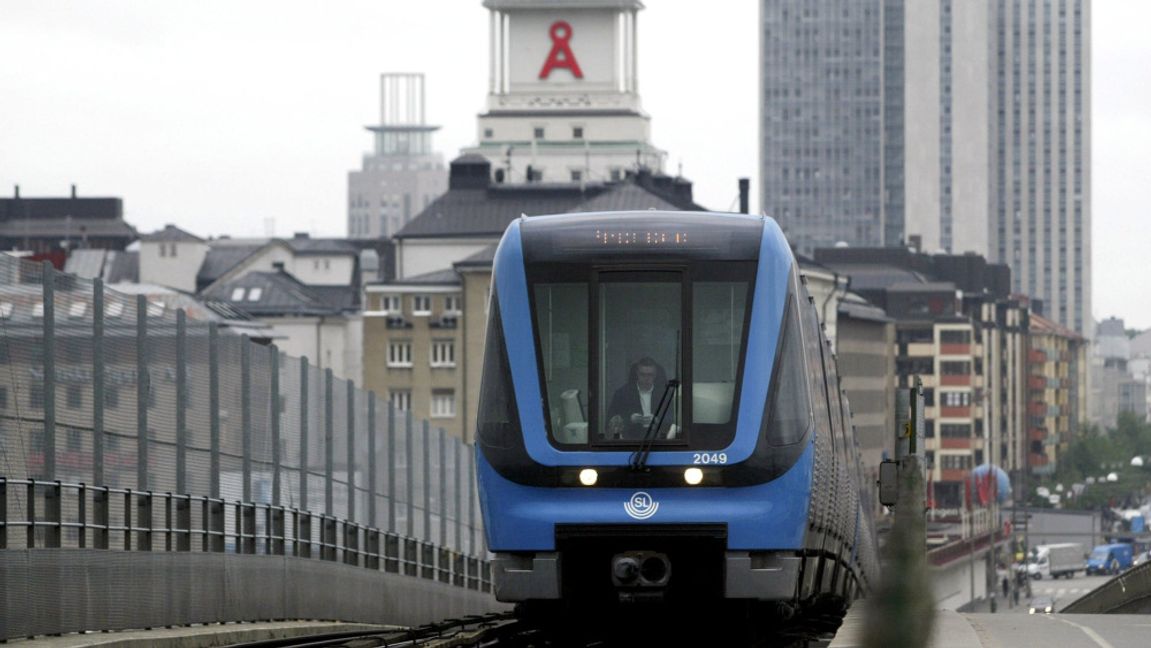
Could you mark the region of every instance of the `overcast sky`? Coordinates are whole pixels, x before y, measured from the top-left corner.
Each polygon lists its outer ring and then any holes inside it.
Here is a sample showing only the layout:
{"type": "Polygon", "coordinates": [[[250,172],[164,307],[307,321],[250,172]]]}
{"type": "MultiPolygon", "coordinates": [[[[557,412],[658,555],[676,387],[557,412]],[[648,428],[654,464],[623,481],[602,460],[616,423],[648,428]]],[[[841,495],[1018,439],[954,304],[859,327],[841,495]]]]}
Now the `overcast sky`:
{"type": "MultiPolygon", "coordinates": [[[[277,236],[303,230],[334,236],[346,233],[346,172],[356,168],[372,141],[362,126],[378,122],[378,74],[391,71],[424,72],[427,76],[429,121],[442,126],[434,145],[449,159],[475,139],[475,116],[483,110],[487,84],[487,14],[479,0],[369,0],[329,2],[38,0],[0,0],[0,195],[18,183],[24,196],[65,195],[74,182],[82,195],[123,197],[127,219],[145,233],[171,222],[200,235],[260,236],[273,226],[277,236]]],[[[718,211],[733,208],[739,176],[756,177],[756,0],[648,0],[640,18],[640,89],[656,145],[668,151],[668,172],[679,170],[695,182],[697,201],[718,211]]],[[[1119,315],[1131,326],[1151,327],[1151,282],[1142,278],[1151,254],[1151,229],[1143,221],[1151,212],[1151,41],[1144,32],[1151,21],[1151,3],[1122,0],[1094,1],[1094,309],[1097,317],[1119,315]]]]}

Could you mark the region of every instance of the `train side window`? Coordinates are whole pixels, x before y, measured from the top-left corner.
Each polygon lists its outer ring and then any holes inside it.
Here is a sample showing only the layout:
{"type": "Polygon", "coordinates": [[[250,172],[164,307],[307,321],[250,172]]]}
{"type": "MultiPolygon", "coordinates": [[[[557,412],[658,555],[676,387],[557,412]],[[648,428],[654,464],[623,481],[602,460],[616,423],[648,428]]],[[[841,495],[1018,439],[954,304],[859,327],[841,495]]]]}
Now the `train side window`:
{"type": "Polygon", "coordinates": [[[497,298],[493,295],[491,306],[491,314],[488,327],[477,419],[477,439],[483,445],[496,448],[511,448],[515,443],[519,427],[519,418],[497,298]]]}
{"type": "Polygon", "coordinates": [[[810,425],[811,413],[807,387],[804,380],[796,378],[804,374],[804,352],[794,295],[789,301],[788,312],[784,325],[783,339],[772,380],[771,414],[766,418],[768,441],[775,446],[789,445],[800,441],[805,435],[810,425]]]}
{"type": "Polygon", "coordinates": [[[584,283],[544,283],[535,285],[534,293],[535,301],[536,327],[543,367],[544,394],[553,436],[560,444],[586,444],[588,439],[588,285],[584,283]]]}

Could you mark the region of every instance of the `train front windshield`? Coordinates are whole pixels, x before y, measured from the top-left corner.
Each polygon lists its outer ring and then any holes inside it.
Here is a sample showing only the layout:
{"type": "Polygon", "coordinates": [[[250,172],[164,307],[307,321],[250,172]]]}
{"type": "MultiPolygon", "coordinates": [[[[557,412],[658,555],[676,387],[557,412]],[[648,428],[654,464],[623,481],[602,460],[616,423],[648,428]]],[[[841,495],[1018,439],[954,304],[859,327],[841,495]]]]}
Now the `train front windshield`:
{"type": "Polygon", "coordinates": [[[707,450],[725,448],[733,439],[752,287],[756,266],[754,262],[712,262],[708,263],[636,267],[565,264],[529,271],[537,353],[551,442],[562,449],[613,449],[636,444],[647,435],[655,440],[655,448],[707,450]]]}

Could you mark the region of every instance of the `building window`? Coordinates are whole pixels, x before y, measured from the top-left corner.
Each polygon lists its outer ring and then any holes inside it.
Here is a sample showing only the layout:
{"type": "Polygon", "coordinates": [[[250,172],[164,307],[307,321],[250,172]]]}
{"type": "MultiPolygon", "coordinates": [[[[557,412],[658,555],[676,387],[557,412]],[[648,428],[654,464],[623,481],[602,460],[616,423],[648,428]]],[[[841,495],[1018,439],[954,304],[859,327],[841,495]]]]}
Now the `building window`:
{"type": "Polygon", "coordinates": [[[940,362],[940,369],[942,375],[970,375],[971,363],[967,362],[940,362]]]}
{"type": "Polygon", "coordinates": [[[456,295],[445,296],[444,303],[444,309],[445,313],[450,313],[457,314],[462,312],[462,297],[456,295]]]}
{"type": "Polygon", "coordinates": [[[411,407],[411,394],[410,390],[390,390],[390,402],[394,409],[398,411],[410,411],[411,407]]]}
{"type": "Polygon", "coordinates": [[[948,438],[970,438],[970,426],[963,424],[942,424],[940,428],[941,432],[941,437],[948,438]]]}
{"type": "Polygon", "coordinates": [[[105,387],[104,399],[106,408],[114,409],[119,407],[119,392],[117,388],[109,386],[105,387]]]}
{"type": "Polygon", "coordinates": [[[545,131],[543,127],[534,127],[533,132],[533,138],[537,140],[542,140],[545,136],[545,131]]]}
{"type": "Polygon", "coordinates": [[[66,401],[69,409],[80,409],[83,405],[83,388],[79,385],[69,385],[67,389],[67,396],[66,401]]]}
{"type": "Polygon", "coordinates": [[[398,295],[385,295],[380,297],[380,310],[387,313],[398,313],[401,311],[400,298],[398,295]]]}
{"type": "Polygon", "coordinates": [[[38,382],[34,382],[29,385],[29,407],[33,409],[43,409],[44,405],[44,389],[42,383],[38,382]]]}
{"type": "Polygon", "coordinates": [[[454,340],[434,340],[431,347],[431,367],[455,367],[454,349],[454,340]]]}
{"type": "Polygon", "coordinates": [[[433,418],[449,418],[455,416],[455,397],[454,390],[444,390],[438,389],[432,391],[431,411],[430,416],[433,418]]]}
{"type": "Polygon", "coordinates": [[[619,182],[622,178],[622,174],[621,170],[617,168],[610,169],[609,177],[612,182],[619,182]]]}
{"type": "Polygon", "coordinates": [[[169,249],[169,256],[174,258],[177,257],[177,246],[175,243],[171,243],[169,249]]]}
{"type": "Polygon", "coordinates": [[[166,244],[162,243],[161,243],[159,247],[159,253],[160,257],[166,257],[167,255],[167,248],[166,244]]]}
{"type": "Polygon", "coordinates": [[[581,126],[574,126],[572,129],[572,135],[573,139],[580,140],[584,139],[584,128],[581,126]]]}
{"type": "Polygon", "coordinates": [[[570,172],[571,182],[582,182],[583,174],[581,170],[573,170],[570,172]]]}
{"type": "Polygon", "coordinates": [[[235,288],[231,295],[231,300],[235,302],[243,301],[245,294],[245,289],[241,287],[242,288],[235,288]]]}
{"type": "Polygon", "coordinates": [[[490,139],[493,137],[494,133],[493,134],[493,129],[489,128],[485,128],[483,131],[483,137],[486,139],[490,139]]]}
{"type": "Polygon", "coordinates": [[[426,316],[431,314],[431,296],[427,295],[413,295],[412,300],[412,309],[413,315],[426,316]]]}
{"type": "Polygon", "coordinates": [[[412,367],[411,356],[411,345],[410,341],[394,341],[389,343],[388,361],[387,364],[390,367],[412,367]]]}
{"type": "Polygon", "coordinates": [[[250,290],[248,294],[248,301],[253,302],[259,301],[262,295],[262,287],[255,287],[250,290]]]}
{"type": "Polygon", "coordinates": [[[971,396],[970,392],[940,392],[940,399],[942,407],[965,407],[971,405],[971,396]]]}
{"type": "Polygon", "coordinates": [[[67,447],[69,451],[79,451],[83,449],[83,434],[80,430],[74,429],[69,429],[67,437],[67,447]]]}
{"type": "Polygon", "coordinates": [[[6,387],[0,386],[0,410],[6,410],[8,407],[8,392],[6,387]]]}

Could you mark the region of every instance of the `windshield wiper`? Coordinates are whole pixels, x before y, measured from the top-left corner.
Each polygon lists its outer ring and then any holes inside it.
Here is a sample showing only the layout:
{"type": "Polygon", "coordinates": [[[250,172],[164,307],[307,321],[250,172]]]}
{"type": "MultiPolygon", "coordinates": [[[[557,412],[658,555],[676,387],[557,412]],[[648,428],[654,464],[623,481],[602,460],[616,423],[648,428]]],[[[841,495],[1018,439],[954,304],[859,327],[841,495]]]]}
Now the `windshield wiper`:
{"type": "Polygon", "coordinates": [[[631,468],[636,471],[645,470],[648,457],[655,440],[655,432],[660,429],[674,399],[680,384],[678,379],[669,379],[659,401],[656,409],[641,441],[640,447],[632,455],[630,461],[631,468]]]}

